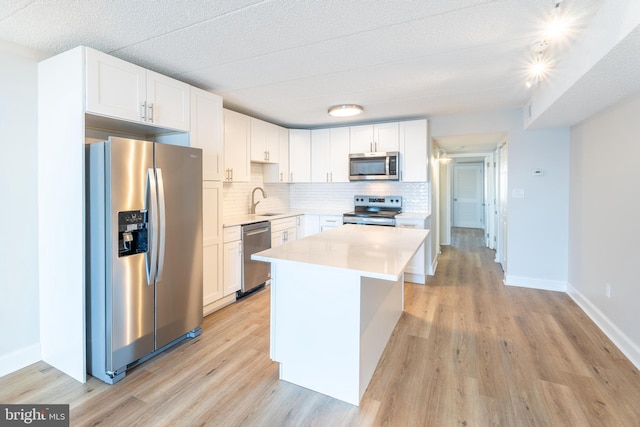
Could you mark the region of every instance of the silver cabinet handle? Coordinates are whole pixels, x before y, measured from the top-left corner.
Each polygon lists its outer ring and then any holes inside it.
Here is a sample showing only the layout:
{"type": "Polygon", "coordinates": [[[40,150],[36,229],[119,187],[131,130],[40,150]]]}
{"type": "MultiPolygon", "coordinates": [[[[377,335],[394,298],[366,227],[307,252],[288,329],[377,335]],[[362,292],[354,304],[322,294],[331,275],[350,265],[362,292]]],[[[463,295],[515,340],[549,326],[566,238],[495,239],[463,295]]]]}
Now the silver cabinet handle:
{"type": "Polygon", "coordinates": [[[294,173],[290,172],[290,182],[293,182],[293,174],[294,173]]]}
{"type": "Polygon", "coordinates": [[[330,182],[333,182],[332,172],[330,172],[330,182]]]}
{"type": "Polygon", "coordinates": [[[370,151],[373,152],[374,151],[373,148],[373,142],[370,142],[370,151]]]}
{"type": "Polygon", "coordinates": [[[283,182],[283,172],[280,172],[280,182],[283,182]]]}
{"type": "Polygon", "coordinates": [[[150,103],[148,109],[149,107],[149,117],[148,121],[152,123],[154,122],[154,108],[153,103],[150,103]]]}
{"type": "Polygon", "coordinates": [[[327,171],[326,176],[326,182],[329,182],[329,174],[327,171]]]}
{"type": "Polygon", "coordinates": [[[147,107],[146,102],[143,102],[141,105],[141,109],[140,113],[141,117],[141,121],[146,121],[146,111],[147,107]]]}

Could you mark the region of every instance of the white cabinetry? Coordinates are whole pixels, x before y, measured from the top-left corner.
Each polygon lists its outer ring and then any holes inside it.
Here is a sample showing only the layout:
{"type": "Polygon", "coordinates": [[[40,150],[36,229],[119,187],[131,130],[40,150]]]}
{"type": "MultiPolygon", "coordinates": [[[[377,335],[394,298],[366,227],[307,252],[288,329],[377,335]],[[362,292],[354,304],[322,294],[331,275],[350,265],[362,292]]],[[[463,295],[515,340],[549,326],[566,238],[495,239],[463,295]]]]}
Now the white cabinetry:
{"type": "Polygon", "coordinates": [[[305,214],[303,219],[304,223],[302,228],[302,232],[297,235],[300,237],[306,237],[320,232],[320,216],[316,214],[305,214]]]}
{"type": "Polygon", "coordinates": [[[190,85],[143,68],[90,48],[86,48],[86,111],[92,113],[135,122],[139,122],[160,127],[188,131],[190,126],[190,85]]]}
{"type": "Polygon", "coordinates": [[[426,119],[401,122],[399,122],[400,151],[401,155],[400,161],[401,173],[401,180],[405,182],[428,182],[428,176],[429,145],[428,140],[428,124],[426,119]]]}
{"type": "Polygon", "coordinates": [[[283,183],[290,182],[289,163],[289,130],[281,127],[277,127],[279,149],[278,150],[278,158],[275,164],[265,164],[263,167],[263,181],[266,183],[283,183]]]}
{"type": "Polygon", "coordinates": [[[320,215],[319,220],[320,231],[322,232],[331,229],[338,227],[343,225],[343,219],[342,215],[320,215]]]}
{"type": "Polygon", "coordinates": [[[274,163],[279,161],[279,131],[280,127],[275,125],[252,117],[250,118],[251,134],[251,154],[250,159],[253,162],[268,163],[274,163]]]}
{"type": "Polygon", "coordinates": [[[224,115],[224,180],[227,182],[250,182],[250,161],[249,157],[250,147],[250,117],[227,109],[223,109],[224,115]]]}
{"type": "Polygon", "coordinates": [[[226,296],[232,294],[241,289],[242,273],[242,252],[241,229],[240,225],[231,227],[224,228],[224,252],[223,257],[224,261],[223,282],[223,295],[226,296]]]}
{"type": "Polygon", "coordinates": [[[321,129],[311,130],[311,182],[349,182],[348,160],[349,148],[349,128],[344,127],[342,128],[321,129]]]}
{"type": "MultiPolygon", "coordinates": [[[[427,236],[427,238],[410,262],[405,271],[405,281],[422,284],[426,284],[426,277],[428,270],[428,258],[430,243],[431,236],[427,236]]],[[[426,229],[426,219],[422,218],[402,218],[396,217],[396,227],[403,228],[426,229]]]]}
{"type": "Polygon", "coordinates": [[[295,241],[297,238],[297,217],[289,217],[271,221],[271,247],[276,247],[288,242],[295,241]]]}
{"type": "Polygon", "coordinates": [[[203,149],[203,180],[212,181],[221,181],[223,177],[222,171],[223,167],[223,126],[222,97],[197,88],[191,87],[191,121],[190,146],[203,149]]]}
{"type": "Polygon", "coordinates": [[[369,125],[355,126],[350,127],[350,153],[383,152],[398,151],[399,145],[399,127],[397,122],[385,123],[369,125]]]}
{"type": "Polygon", "coordinates": [[[223,274],[222,267],[223,263],[222,200],[222,182],[203,181],[203,298],[203,304],[206,312],[206,306],[218,300],[223,297],[223,274]]]}
{"type": "Polygon", "coordinates": [[[291,129],[289,132],[289,168],[290,182],[296,183],[307,182],[311,182],[311,134],[310,130],[305,130],[291,129]]]}

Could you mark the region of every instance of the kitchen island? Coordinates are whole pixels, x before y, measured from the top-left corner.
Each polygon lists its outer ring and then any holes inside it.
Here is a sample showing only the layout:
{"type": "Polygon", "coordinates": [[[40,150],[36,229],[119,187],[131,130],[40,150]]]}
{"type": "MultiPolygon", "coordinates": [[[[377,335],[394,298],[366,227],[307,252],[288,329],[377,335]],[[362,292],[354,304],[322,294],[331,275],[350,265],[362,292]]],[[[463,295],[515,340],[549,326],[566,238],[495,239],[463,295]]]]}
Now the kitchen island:
{"type": "Polygon", "coordinates": [[[280,362],[280,379],[287,381],[358,406],[367,387],[388,340],[403,310],[404,302],[403,271],[426,238],[430,230],[423,230],[347,224],[343,226],[255,254],[252,259],[271,263],[271,316],[270,353],[272,360],[280,362]]]}

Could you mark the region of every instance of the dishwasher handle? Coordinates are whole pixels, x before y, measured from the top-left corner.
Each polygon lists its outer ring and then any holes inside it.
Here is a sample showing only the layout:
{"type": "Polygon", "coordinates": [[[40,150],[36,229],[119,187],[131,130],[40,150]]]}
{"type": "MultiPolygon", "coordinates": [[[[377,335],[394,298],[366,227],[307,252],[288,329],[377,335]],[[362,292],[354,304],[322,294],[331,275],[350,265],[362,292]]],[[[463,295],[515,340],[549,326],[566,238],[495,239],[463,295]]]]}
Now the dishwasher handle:
{"type": "Polygon", "coordinates": [[[263,228],[247,231],[246,230],[243,234],[243,236],[251,236],[259,234],[266,233],[270,231],[270,229],[269,227],[265,227],[263,228]]]}

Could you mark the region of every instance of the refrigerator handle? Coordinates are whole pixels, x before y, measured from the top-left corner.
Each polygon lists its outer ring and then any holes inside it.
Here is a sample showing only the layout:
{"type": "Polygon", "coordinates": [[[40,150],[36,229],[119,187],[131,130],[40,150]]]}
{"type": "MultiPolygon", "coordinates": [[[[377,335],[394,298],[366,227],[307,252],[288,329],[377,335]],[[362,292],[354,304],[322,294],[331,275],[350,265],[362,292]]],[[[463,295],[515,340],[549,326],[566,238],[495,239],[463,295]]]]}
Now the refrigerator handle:
{"type": "Polygon", "coordinates": [[[163,182],[162,172],[160,168],[156,168],[156,173],[158,189],[158,193],[159,231],[159,237],[158,242],[159,246],[158,251],[158,267],[156,283],[162,281],[165,254],[166,230],[165,205],[164,187],[163,182]]]}
{"type": "Polygon", "coordinates": [[[148,192],[148,212],[149,234],[149,248],[146,259],[147,263],[147,286],[155,284],[157,269],[157,256],[158,234],[158,218],[157,195],[157,184],[153,168],[149,168],[147,172],[148,192]]]}

